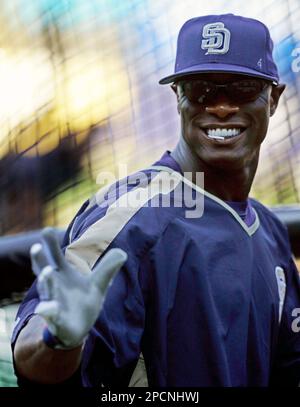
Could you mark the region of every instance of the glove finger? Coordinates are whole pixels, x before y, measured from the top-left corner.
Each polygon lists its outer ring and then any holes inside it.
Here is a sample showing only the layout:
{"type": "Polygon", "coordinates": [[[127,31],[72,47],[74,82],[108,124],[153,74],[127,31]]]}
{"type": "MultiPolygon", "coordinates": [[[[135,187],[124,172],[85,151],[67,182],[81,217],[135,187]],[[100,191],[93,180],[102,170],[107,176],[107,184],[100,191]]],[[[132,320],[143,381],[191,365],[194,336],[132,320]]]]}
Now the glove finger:
{"type": "Polygon", "coordinates": [[[36,243],[31,246],[30,250],[30,254],[32,269],[35,275],[38,276],[41,272],[48,264],[48,262],[42,246],[40,243],[36,243]]]}
{"type": "Polygon", "coordinates": [[[34,311],[34,313],[39,315],[46,319],[47,320],[53,320],[58,317],[59,311],[59,305],[57,301],[53,300],[54,301],[41,301],[36,307],[34,311]]]}
{"type": "Polygon", "coordinates": [[[115,275],[120,269],[127,259],[127,255],[125,251],[120,249],[116,248],[108,251],[108,252],[95,267],[92,274],[91,273],[91,278],[103,293],[106,291],[109,285],[112,281],[115,275]]]}
{"type": "Polygon", "coordinates": [[[49,300],[55,298],[55,273],[52,267],[50,266],[46,266],[42,271],[38,277],[37,284],[37,292],[38,290],[40,300],[49,300]]]}
{"type": "Polygon", "coordinates": [[[45,228],[42,232],[42,236],[46,251],[47,255],[47,257],[50,261],[53,266],[58,268],[60,271],[64,271],[68,270],[69,265],[66,261],[62,251],[56,234],[54,229],[49,227],[45,228]]]}

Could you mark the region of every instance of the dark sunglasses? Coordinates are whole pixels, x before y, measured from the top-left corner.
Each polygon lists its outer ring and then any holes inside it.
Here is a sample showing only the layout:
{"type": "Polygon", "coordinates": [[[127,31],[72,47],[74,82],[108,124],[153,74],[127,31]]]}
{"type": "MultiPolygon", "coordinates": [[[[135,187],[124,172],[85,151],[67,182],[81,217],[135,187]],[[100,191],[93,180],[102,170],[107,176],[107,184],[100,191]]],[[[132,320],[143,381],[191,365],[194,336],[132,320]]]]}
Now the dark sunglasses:
{"type": "Polygon", "coordinates": [[[219,91],[220,90],[225,93],[228,98],[232,101],[241,103],[245,103],[253,101],[258,98],[259,94],[268,86],[268,83],[262,80],[256,79],[244,79],[223,84],[216,84],[216,83],[198,79],[193,80],[184,80],[179,82],[186,97],[193,103],[201,103],[212,102],[219,91]]]}

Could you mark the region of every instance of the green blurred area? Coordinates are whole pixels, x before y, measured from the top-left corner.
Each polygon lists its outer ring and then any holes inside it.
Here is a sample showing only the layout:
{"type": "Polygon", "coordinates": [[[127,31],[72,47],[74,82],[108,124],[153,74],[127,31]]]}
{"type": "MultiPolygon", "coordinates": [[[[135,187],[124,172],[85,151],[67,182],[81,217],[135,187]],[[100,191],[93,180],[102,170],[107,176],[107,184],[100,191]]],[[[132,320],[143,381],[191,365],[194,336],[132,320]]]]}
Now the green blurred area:
{"type": "Polygon", "coordinates": [[[19,304],[1,305],[0,303],[0,387],[13,387],[17,386],[17,381],[14,372],[12,361],[12,357],[10,343],[10,339],[14,322],[15,317],[19,304]]]}
{"type": "Polygon", "coordinates": [[[17,381],[13,370],[12,361],[10,360],[6,360],[8,361],[1,360],[0,363],[0,387],[17,387],[17,381]]]}

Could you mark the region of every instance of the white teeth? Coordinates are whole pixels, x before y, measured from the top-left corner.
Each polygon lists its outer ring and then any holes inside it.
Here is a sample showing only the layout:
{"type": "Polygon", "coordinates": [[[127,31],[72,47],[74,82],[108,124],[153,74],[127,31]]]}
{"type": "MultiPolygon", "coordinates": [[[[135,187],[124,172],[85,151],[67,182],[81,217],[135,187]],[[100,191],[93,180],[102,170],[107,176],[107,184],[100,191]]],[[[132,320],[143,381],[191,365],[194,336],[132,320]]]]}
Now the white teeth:
{"type": "Polygon", "coordinates": [[[216,128],[218,129],[206,129],[206,131],[207,135],[211,138],[218,139],[222,139],[237,136],[241,133],[241,129],[240,128],[224,129],[216,128]]]}

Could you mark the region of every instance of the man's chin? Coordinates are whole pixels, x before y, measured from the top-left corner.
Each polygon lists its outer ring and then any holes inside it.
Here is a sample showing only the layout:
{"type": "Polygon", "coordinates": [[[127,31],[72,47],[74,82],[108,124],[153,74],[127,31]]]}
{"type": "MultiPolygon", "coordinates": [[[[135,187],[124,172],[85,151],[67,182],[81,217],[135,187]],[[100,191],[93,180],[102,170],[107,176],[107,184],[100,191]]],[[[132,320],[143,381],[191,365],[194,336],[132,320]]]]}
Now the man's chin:
{"type": "Polygon", "coordinates": [[[213,169],[218,170],[228,171],[228,172],[241,170],[245,168],[246,164],[246,160],[244,156],[231,155],[225,154],[227,155],[220,155],[216,157],[205,157],[205,162],[207,166],[213,170],[213,169]]]}

